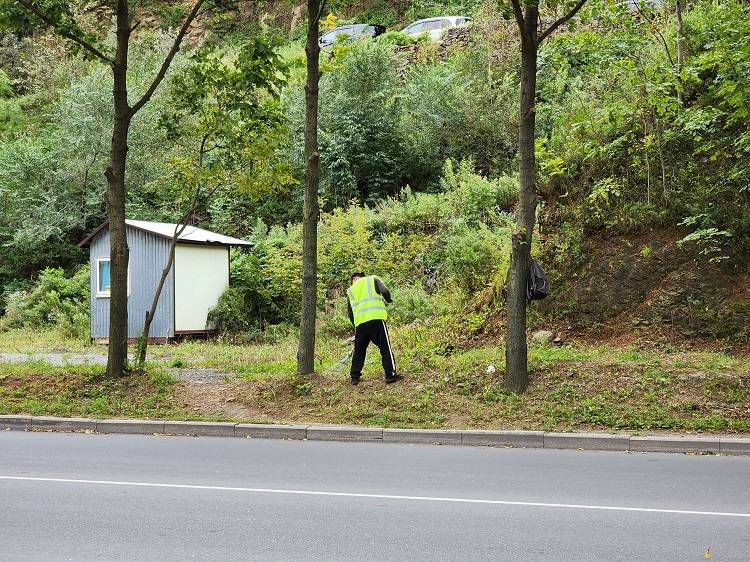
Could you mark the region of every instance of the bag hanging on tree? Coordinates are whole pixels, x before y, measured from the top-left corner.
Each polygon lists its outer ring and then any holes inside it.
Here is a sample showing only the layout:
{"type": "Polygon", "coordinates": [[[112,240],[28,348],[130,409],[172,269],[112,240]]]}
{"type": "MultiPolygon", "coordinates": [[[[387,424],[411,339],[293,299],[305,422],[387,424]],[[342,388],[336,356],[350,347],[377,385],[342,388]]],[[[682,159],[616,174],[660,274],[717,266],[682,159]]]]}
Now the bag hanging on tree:
{"type": "Polygon", "coordinates": [[[532,259],[527,284],[527,300],[529,303],[535,300],[542,300],[548,296],[550,289],[550,283],[546,274],[538,262],[532,259]]]}

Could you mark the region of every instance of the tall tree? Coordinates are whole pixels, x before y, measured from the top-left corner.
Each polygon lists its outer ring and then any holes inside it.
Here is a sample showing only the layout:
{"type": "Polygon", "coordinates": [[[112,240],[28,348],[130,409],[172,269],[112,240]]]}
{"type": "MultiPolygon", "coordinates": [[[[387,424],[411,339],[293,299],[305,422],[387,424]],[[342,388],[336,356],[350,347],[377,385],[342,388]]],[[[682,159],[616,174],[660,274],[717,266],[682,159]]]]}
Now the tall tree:
{"type": "Polygon", "coordinates": [[[308,23],[306,49],[307,75],[305,89],[306,108],[305,112],[305,179],[303,217],[303,257],[300,335],[297,359],[297,374],[311,374],[314,370],[315,338],[315,327],[317,303],[317,226],[319,218],[319,210],[318,195],[320,179],[320,155],[318,141],[318,100],[320,73],[319,57],[320,53],[319,40],[320,20],[326,4],[326,0],[307,0],[308,23]]]}
{"type": "Polygon", "coordinates": [[[567,7],[565,14],[543,30],[539,29],[540,16],[538,0],[510,0],[520,35],[521,41],[519,152],[519,197],[516,222],[512,236],[512,248],[508,282],[506,352],[506,387],[515,392],[523,392],[528,385],[527,343],[526,336],[526,288],[531,260],[531,246],[537,205],[535,148],[536,86],[538,50],[543,41],[562,25],[573,17],[585,4],[586,0],[581,0],[567,7]]]}
{"type": "Polygon", "coordinates": [[[127,363],[127,340],[128,334],[127,287],[129,250],[127,243],[125,221],[125,206],[127,191],[125,172],[128,147],[128,135],[132,119],[149,101],[163,80],[191,24],[197,16],[205,0],[195,0],[183,22],[164,61],[145,92],[131,105],[128,93],[128,54],[131,36],[141,22],[134,21],[133,14],[137,12],[128,0],[102,1],[93,3],[81,0],[0,0],[0,28],[27,31],[37,28],[48,28],[68,41],[73,51],[87,58],[101,62],[111,68],[113,79],[113,124],[108,163],[105,173],[107,188],[105,196],[110,236],[111,286],[107,375],[112,376],[123,376],[127,363]],[[115,21],[115,46],[108,46],[102,37],[87,30],[80,13],[93,7],[105,10],[115,21]]]}

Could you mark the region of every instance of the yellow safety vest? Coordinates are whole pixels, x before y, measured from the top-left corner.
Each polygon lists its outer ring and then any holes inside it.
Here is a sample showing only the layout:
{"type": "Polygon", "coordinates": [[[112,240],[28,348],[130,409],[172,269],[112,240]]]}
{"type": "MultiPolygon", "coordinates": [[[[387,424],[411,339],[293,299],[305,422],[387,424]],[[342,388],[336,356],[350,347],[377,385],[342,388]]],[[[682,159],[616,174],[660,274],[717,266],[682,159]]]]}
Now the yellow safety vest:
{"type": "Polygon", "coordinates": [[[365,322],[372,320],[387,320],[387,313],[385,301],[382,296],[376,292],[375,280],[375,276],[368,276],[359,279],[347,290],[347,294],[354,318],[355,327],[365,322]]]}

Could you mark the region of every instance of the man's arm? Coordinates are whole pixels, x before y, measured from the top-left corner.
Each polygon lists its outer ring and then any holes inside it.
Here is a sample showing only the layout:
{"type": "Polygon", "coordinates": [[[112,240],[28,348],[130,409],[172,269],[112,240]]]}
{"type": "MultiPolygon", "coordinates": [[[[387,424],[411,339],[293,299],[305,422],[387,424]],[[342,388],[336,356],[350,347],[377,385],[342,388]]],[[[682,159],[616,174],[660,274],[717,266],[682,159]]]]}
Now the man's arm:
{"type": "Polygon", "coordinates": [[[379,277],[375,276],[375,284],[376,292],[384,298],[385,302],[391,304],[392,300],[391,294],[389,290],[379,277]]]}
{"type": "Polygon", "coordinates": [[[354,318],[352,308],[351,309],[351,304],[347,298],[348,316],[350,321],[354,326],[354,318]]]}

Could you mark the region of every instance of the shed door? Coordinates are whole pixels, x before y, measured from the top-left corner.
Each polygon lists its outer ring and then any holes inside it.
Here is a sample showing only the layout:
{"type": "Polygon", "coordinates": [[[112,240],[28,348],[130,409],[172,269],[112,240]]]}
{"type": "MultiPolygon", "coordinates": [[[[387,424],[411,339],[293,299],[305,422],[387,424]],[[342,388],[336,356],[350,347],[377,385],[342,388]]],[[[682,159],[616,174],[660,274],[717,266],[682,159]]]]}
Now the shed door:
{"type": "Polygon", "coordinates": [[[208,311],[216,305],[220,296],[229,283],[229,274],[228,251],[226,247],[207,246],[188,244],[177,244],[175,258],[175,331],[198,331],[205,330],[208,311]]]}

